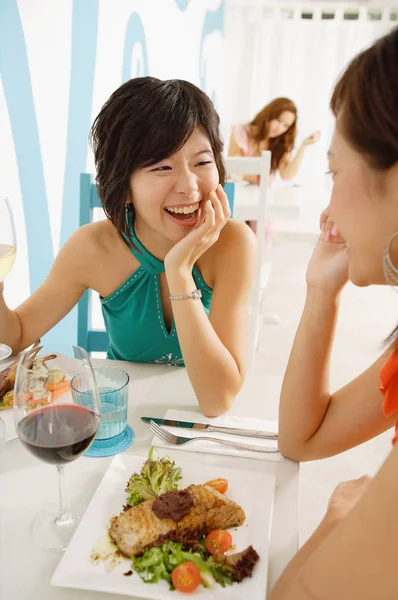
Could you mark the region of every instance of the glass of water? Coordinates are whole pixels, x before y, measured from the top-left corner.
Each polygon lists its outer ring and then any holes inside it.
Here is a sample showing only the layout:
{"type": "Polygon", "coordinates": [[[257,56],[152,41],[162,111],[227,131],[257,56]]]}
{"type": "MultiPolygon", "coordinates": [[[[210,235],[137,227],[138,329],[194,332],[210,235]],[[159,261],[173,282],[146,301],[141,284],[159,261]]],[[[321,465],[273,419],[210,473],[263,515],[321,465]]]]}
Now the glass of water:
{"type": "MultiPolygon", "coordinates": [[[[94,440],[106,440],[122,434],[126,428],[127,424],[128,391],[129,375],[124,371],[118,368],[109,366],[102,366],[93,369],[97,383],[100,402],[100,425],[94,440]]],[[[87,388],[86,383],[77,376],[72,379],[71,384],[72,394],[79,398],[79,404],[90,408],[93,400],[91,390],[87,388]]]]}

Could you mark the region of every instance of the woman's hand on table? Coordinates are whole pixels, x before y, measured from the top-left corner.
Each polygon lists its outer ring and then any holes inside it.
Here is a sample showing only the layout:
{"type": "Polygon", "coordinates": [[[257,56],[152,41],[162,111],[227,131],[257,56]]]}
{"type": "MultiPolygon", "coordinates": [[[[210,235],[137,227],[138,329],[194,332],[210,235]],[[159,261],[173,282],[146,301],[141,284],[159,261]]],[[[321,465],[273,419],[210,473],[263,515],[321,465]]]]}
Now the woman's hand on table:
{"type": "Polygon", "coordinates": [[[326,518],[334,520],[340,520],[347,516],[361,498],[366,491],[372,479],[369,475],[365,475],[360,478],[346,481],[339,483],[330,497],[327,509],[326,518]]]}

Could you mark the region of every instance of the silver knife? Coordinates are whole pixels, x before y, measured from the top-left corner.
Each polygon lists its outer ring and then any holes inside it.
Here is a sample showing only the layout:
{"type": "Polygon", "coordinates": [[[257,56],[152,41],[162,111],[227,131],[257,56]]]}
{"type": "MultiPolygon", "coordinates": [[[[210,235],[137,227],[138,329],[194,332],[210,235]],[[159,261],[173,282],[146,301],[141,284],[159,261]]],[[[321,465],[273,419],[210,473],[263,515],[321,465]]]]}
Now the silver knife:
{"type": "Polygon", "coordinates": [[[149,417],[141,417],[141,420],[147,423],[153,421],[159,425],[162,425],[174,427],[179,427],[198,431],[213,432],[218,432],[249,437],[278,440],[278,436],[275,432],[259,431],[242,429],[238,428],[218,426],[195,422],[179,421],[168,419],[149,417]]]}

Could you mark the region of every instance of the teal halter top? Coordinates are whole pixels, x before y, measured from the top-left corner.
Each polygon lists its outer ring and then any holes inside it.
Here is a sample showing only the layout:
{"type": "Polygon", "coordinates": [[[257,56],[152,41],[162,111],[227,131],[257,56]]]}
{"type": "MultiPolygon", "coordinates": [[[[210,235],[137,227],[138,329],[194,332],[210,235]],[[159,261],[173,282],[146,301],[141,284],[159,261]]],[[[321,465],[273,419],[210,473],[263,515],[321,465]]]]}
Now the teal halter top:
{"type": "MultiPolygon", "coordinates": [[[[169,332],[164,321],[159,282],[159,274],[165,270],[164,263],[152,255],[141,243],[135,235],[132,218],[130,215],[129,228],[134,244],[131,251],[140,264],[136,271],[118,288],[107,297],[100,298],[105,325],[109,338],[109,344],[106,357],[110,359],[138,362],[184,366],[183,360],[175,326],[174,318],[169,332]]],[[[212,290],[204,281],[197,267],[193,266],[192,274],[196,287],[202,291],[202,303],[208,315],[212,296],[212,290]]]]}

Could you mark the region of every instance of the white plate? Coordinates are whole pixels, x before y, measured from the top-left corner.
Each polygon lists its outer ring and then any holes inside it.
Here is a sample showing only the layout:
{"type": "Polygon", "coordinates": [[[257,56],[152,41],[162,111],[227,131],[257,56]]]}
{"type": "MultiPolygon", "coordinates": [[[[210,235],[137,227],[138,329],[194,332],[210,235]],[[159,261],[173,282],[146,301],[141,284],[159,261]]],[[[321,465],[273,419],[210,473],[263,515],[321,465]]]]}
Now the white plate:
{"type": "MultiPolygon", "coordinates": [[[[167,582],[161,581],[156,584],[145,584],[135,572],[130,578],[122,575],[130,569],[131,563],[130,559],[124,559],[112,572],[107,572],[103,563],[95,564],[89,559],[93,549],[106,532],[110,517],[120,513],[126,499],[125,486],[131,474],[140,470],[145,459],[128,455],[119,455],[114,458],[98,488],[67,550],[54,573],[51,583],[55,586],[97,591],[126,595],[131,597],[157,600],[170,599],[178,600],[182,595],[175,591],[170,591],[167,582]]],[[[195,599],[204,598],[217,600],[222,597],[229,600],[248,598],[252,600],[263,600],[266,596],[269,540],[272,520],[275,478],[267,474],[208,466],[194,465],[178,460],[177,465],[181,467],[183,478],[180,482],[181,489],[191,484],[199,484],[218,477],[228,478],[229,485],[227,496],[241,505],[246,514],[247,520],[240,528],[230,530],[237,551],[241,551],[251,544],[261,556],[253,571],[253,577],[224,588],[217,584],[211,589],[200,586],[196,592],[188,596],[195,599]]]]}

